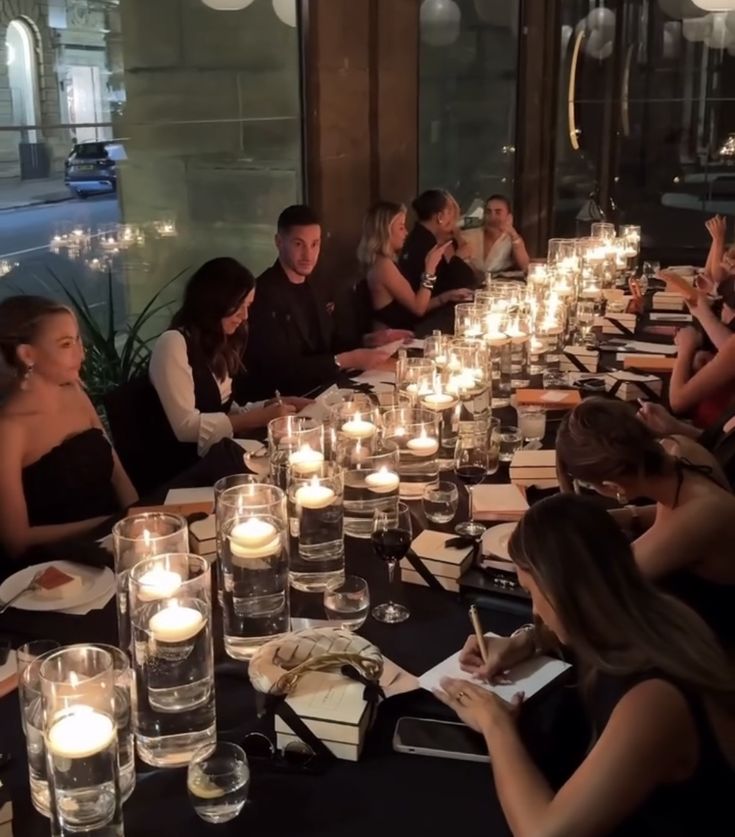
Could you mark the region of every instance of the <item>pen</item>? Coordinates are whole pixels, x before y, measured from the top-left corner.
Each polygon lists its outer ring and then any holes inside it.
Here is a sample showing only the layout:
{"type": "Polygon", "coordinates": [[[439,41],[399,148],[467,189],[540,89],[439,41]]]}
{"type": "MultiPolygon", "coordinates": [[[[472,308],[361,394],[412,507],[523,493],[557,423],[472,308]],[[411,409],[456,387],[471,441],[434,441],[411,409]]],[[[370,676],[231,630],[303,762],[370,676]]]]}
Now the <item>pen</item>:
{"type": "Polygon", "coordinates": [[[279,406],[283,406],[283,401],[280,393],[278,389],[276,389],[275,392],[275,398],[276,402],[279,406]]]}
{"type": "Polygon", "coordinates": [[[469,616],[475,632],[478,642],[482,659],[484,664],[488,663],[486,644],[485,646],[484,636],[477,609],[475,605],[471,605],[469,611],[469,616]]]}

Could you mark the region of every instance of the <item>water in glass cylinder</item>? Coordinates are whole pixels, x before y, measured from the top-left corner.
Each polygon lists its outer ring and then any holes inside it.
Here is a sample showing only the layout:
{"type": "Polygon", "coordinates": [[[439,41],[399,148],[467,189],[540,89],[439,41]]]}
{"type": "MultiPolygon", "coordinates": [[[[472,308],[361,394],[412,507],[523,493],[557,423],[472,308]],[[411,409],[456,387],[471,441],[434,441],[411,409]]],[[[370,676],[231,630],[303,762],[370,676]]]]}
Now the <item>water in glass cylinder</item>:
{"type": "MultiPolygon", "coordinates": [[[[341,499],[336,498],[333,492],[325,487],[319,486],[324,491],[328,491],[332,494],[331,503],[320,508],[318,503],[307,503],[290,504],[290,527],[293,540],[291,552],[290,581],[293,588],[309,592],[323,591],[331,582],[344,578],[344,545],[343,510],[341,499]]],[[[309,485],[295,491],[297,497],[311,490],[309,485]]]]}

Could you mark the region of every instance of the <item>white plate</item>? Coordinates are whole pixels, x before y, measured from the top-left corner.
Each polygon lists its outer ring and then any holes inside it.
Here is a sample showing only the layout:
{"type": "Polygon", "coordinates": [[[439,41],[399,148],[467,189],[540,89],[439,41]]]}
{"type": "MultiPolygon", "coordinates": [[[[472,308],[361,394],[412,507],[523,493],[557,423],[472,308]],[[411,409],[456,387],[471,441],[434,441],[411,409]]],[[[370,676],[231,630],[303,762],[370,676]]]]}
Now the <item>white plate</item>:
{"type": "Polygon", "coordinates": [[[251,452],[246,453],[244,459],[245,464],[253,473],[264,476],[270,473],[270,459],[268,450],[264,445],[260,445],[259,448],[251,452]]]}
{"type": "Polygon", "coordinates": [[[490,555],[510,561],[511,559],[508,550],[508,543],[511,536],[517,525],[516,521],[497,525],[487,530],[482,539],[482,551],[484,555],[489,556],[490,555]]]}
{"type": "Polygon", "coordinates": [[[66,561],[51,561],[24,568],[5,580],[0,587],[0,600],[7,600],[29,584],[36,573],[52,565],[65,572],[79,576],[82,581],[83,588],[77,595],[54,599],[45,599],[32,592],[23,594],[10,606],[18,609],[33,611],[58,611],[87,604],[100,598],[114,586],[114,575],[110,568],[94,568],[66,561]]]}

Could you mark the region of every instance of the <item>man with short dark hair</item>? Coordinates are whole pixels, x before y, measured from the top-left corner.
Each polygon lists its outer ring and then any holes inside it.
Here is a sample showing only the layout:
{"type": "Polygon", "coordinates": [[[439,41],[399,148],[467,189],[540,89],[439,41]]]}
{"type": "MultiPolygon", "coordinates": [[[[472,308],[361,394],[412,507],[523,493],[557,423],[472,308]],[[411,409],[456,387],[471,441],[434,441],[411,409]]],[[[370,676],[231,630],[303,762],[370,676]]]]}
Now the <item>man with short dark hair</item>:
{"type": "Polygon", "coordinates": [[[246,364],[248,372],[248,393],[255,398],[260,392],[271,393],[276,389],[291,393],[305,393],[335,380],[341,368],[363,370],[374,368],[385,362],[389,357],[379,349],[356,348],[345,352],[335,351],[333,325],[328,309],[308,280],[317,265],[321,244],[321,222],[310,206],[294,205],[285,209],[279,217],[275,241],[279,259],[257,279],[255,299],[250,310],[246,364]]]}

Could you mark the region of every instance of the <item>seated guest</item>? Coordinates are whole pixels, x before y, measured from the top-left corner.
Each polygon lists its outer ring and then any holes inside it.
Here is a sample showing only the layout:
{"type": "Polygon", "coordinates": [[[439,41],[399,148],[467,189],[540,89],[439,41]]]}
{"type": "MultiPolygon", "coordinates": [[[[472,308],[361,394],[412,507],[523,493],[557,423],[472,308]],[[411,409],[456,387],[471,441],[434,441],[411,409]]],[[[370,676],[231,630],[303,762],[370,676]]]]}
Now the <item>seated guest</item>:
{"type": "Polygon", "coordinates": [[[382,201],[371,207],[364,219],[362,236],[357,253],[358,259],[365,271],[377,327],[397,329],[415,329],[418,323],[430,312],[450,303],[472,299],[472,292],[465,289],[449,290],[437,296],[432,296],[432,290],[437,279],[437,267],[444,254],[451,245],[450,241],[434,245],[426,255],[420,289],[416,291],[398,269],[396,262],[407,236],[405,207],[399,204],[382,201]]]}
{"type": "Polygon", "coordinates": [[[435,268],[437,279],[432,291],[432,296],[439,296],[448,291],[460,289],[472,289],[478,286],[479,279],[471,265],[471,250],[463,234],[458,230],[459,208],[453,197],[447,191],[432,189],[424,192],[413,201],[412,206],[418,220],[405,240],[398,263],[398,267],[415,292],[419,291],[423,276],[426,272],[426,261],[428,253],[438,245],[449,244],[435,268]]]}
{"type": "Polygon", "coordinates": [[[340,369],[366,370],[381,366],[389,357],[378,348],[356,348],[343,352],[335,345],[333,325],[327,304],[323,304],[309,281],[318,261],[321,245],[321,224],[315,213],[308,206],[296,205],[283,210],[278,221],[278,231],[275,239],[278,255],[276,262],[259,277],[257,295],[252,308],[246,358],[253,389],[259,395],[270,388],[303,393],[335,381],[340,369]]]}
{"type": "Polygon", "coordinates": [[[717,215],[707,221],[705,225],[712,239],[705,267],[705,276],[697,282],[701,289],[710,292],[714,292],[731,271],[733,254],[732,247],[729,251],[726,245],[727,218],[717,215]]]}
{"type": "Polygon", "coordinates": [[[615,514],[620,524],[631,529],[634,536],[633,552],[643,575],[655,580],[689,604],[707,621],[723,642],[732,643],[735,637],[735,529],[731,524],[735,513],[735,500],[714,459],[700,447],[695,461],[674,455],[662,446],[651,431],[636,416],[632,406],[618,400],[593,397],[586,399],[565,417],[558,432],[556,443],[560,480],[566,488],[570,478],[587,484],[600,494],[613,498],[626,507],[615,514]],[[638,498],[655,500],[656,506],[638,508],[626,504],[638,498]]]}
{"type": "Polygon", "coordinates": [[[32,547],[83,535],[95,528],[109,516],[135,502],[138,496],[105,434],[99,418],[79,379],[84,353],[76,318],[66,306],[41,297],[26,295],[7,298],[0,303],[0,505],[0,545],[9,556],[17,557],[32,547]]]}
{"type": "Polygon", "coordinates": [[[651,402],[644,402],[638,412],[638,418],[644,422],[657,437],[675,437],[678,445],[682,446],[684,438],[690,440],[711,453],[716,460],[726,478],[731,490],[735,490],[735,431],[735,408],[728,409],[712,424],[704,429],[674,417],[661,405],[651,402]]]}
{"type": "MultiPolygon", "coordinates": [[[[718,338],[719,345],[715,355],[705,363],[699,353],[702,346],[702,336],[694,327],[686,327],[677,332],[675,339],[678,350],[669,386],[669,402],[673,412],[677,414],[691,413],[696,415],[699,425],[708,425],[735,397],[735,334],[718,338]]],[[[692,310],[699,310],[705,303],[699,300],[692,310]]]]}
{"type": "Polygon", "coordinates": [[[613,834],[677,837],[724,833],[722,823],[730,821],[735,781],[735,677],[732,666],[703,622],[687,606],[657,591],[637,570],[630,547],[611,519],[589,499],[559,494],[535,504],[523,517],[510,539],[509,552],[517,570],[519,582],[529,591],[542,630],[521,630],[512,638],[486,638],[487,665],[483,663],[477,639],[471,636],[459,658],[462,669],[479,679],[494,679],[515,663],[530,657],[554,637],[572,652],[582,669],[585,703],[595,738],[581,764],[559,789],[552,787],[532,759],[517,729],[516,716],[522,695],[509,704],[476,683],[461,679],[444,679],[438,697],[456,712],[462,721],[484,736],[491,760],[494,785],[511,832],[517,835],[574,835],[578,837],[613,834]]]}
{"type": "Polygon", "coordinates": [[[221,439],[246,436],[265,426],[273,418],[295,412],[309,402],[305,399],[287,398],[241,407],[232,400],[232,376],[243,368],[243,353],[247,338],[248,311],[255,294],[255,281],[250,271],[234,259],[225,257],[210,260],[193,274],[186,287],[182,306],[172,319],[171,327],[157,339],[150,361],[149,375],[176,438],[201,457],[221,439]]]}
{"type": "Polygon", "coordinates": [[[471,230],[464,234],[472,246],[472,265],[483,274],[514,270],[528,271],[530,260],[524,241],[513,226],[513,219],[510,202],[503,195],[492,195],[486,200],[483,230],[471,230]]]}

